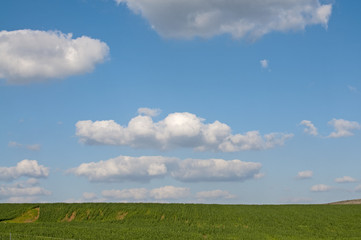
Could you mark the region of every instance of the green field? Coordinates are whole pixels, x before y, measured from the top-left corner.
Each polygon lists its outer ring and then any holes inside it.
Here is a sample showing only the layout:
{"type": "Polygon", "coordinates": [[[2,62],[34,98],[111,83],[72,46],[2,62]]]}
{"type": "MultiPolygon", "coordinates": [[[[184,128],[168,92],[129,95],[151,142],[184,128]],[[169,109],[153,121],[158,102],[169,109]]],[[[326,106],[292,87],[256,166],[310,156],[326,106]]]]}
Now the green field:
{"type": "Polygon", "coordinates": [[[87,203],[73,204],[57,203],[55,204],[0,204],[0,239],[10,239],[10,232],[12,240],[23,239],[94,239],[98,240],[103,239],[258,239],[361,239],[361,205],[214,205],[192,204],[158,204],[126,203],[87,203]]]}

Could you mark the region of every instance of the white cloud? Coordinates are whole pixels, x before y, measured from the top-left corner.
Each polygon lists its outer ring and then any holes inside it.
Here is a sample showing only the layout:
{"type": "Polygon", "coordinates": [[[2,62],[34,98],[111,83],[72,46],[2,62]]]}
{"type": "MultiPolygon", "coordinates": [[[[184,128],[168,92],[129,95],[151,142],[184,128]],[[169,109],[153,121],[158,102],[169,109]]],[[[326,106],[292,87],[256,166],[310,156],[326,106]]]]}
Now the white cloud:
{"type": "Polygon", "coordinates": [[[14,141],[10,141],[8,144],[8,147],[22,147],[22,144],[18,143],[14,141]]]}
{"type": "Polygon", "coordinates": [[[214,190],[210,191],[205,191],[199,192],[196,194],[196,198],[199,199],[232,199],[236,198],[236,196],[232,194],[227,191],[221,190],[214,190]]]}
{"type": "Polygon", "coordinates": [[[251,39],[255,39],[274,31],[282,32],[299,30],[303,30],[308,25],[313,25],[320,24],[326,27],[332,12],[332,4],[322,4],[317,0],[299,0],[295,1],[285,0],[269,0],[265,1],[243,0],[234,1],[220,0],[184,0],[180,1],[166,0],[114,0],[118,4],[124,3],[131,10],[135,13],[141,15],[148,20],[154,30],[164,37],[171,38],[182,38],[189,39],[195,37],[207,38],[223,34],[229,34],[235,38],[241,38],[246,37],[251,39]]]}
{"type": "Polygon", "coordinates": [[[69,172],[73,173],[78,176],[82,176],[87,177],[90,181],[99,182],[109,182],[129,180],[136,181],[148,181],[153,178],[164,177],[168,172],[168,168],[172,168],[176,163],[179,160],[175,158],[170,158],[159,156],[148,156],[136,157],[124,156],[121,156],[105,161],[86,163],[81,164],[79,167],[69,170],[69,172]]]}
{"type": "Polygon", "coordinates": [[[8,198],[4,201],[2,202],[11,203],[32,203],[39,202],[38,197],[34,196],[29,196],[31,197],[12,197],[8,198]]]}
{"type": "Polygon", "coordinates": [[[256,179],[260,179],[264,177],[265,177],[265,173],[257,173],[259,174],[255,174],[254,177],[256,179]]]}
{"type": "Polygon", "coordinates": [[[260,60],[261,67],[264,68],[268,68],[269,65],[268,60],[264,59],[262,60],[260,60]]]}
{"type": "Polygon", "coordinates": [[[148,190],[144,188],[135,188],[137,189],[133,189],[113,190],[106,190],[102,191],[102,196],[106,198],[124,200],[143,200],[147,199],[148,195],[148,190]]]}
{"type": "Polygon", "coordinates": [[[52,193],[51,192],[43,188],[39,187],[24,187],[26,188],[20,187],[13,187],[1,186],[0,189],[0,198],[7,198],[20,197],[39,196],[44,196],[49,195],[52,193]]]}
{"type": "Polygon", "coordinates": [[[97,182],[111,182],[131,180],[132,181],[148,181],[155,178],[170,176],[180,181],[192,182],[201,181],[242,181],[259,177],[259,171],[262,167],[261,163],[245,162],[238,160],[208,159],[203,160],[197,159],[191,159],[181,160],[176,158],[157,156],[144,156],[140,157],[118,156],[120,157],[98,162],[84,163],[77,167],[67,171],[78,176],[87,177],[90,181],[97,182]]]}
{"type": "Polygon", "coordinates": [[[345,137],[352,136],[355,134],[351,131],[353,131],[361,129],[361,127],[359,123],[354,121],[349,121],[342,119],[332,119],[328,124],[334,127],[335,131],[331,133],[328,137],[333,138],[345,137]]]}
{"type": "Polygon", "coordinates": [[[8,143],[8,147],[25,148],[32,151],[39,151],[41,149],[41,145],[40,144],[36,144],[28,145],[24,146],[23,144],[13,141],[11,141],[8,143]]]}
{"type": "Polygon", "coordinates": [[[298,172],[297,177],[297,178],[301,179],[305,179],[312,178],[313,174],[313,171],[309,170],[305,170],[307,171],[302,171],[298,172]]]}
{"type": "Polygon", "coordinates": [[[39,151],[41,149],[41,145],[39,144],[34,144],[32,145],[28,145],[25,147],[29,150],[34,151],[39,151]]]}
{"type": "Polygon", "coordinates": [[[63,78],[68,76],[81,74],[92,71],[97,63],[103,62],[108,55],[109,49],[104,42],[84,36],[73,39],[71,34],[66,34],[56,31],[19,30],[15,31],[0,31],[0,78],[5,78],[9,84],[25,84],[33,82],[40,82],[55,78],[63,78]]]}
{"type": "Polygon", "coordinates": [[[312,186],[310,190],[313,192],[326,192],[331,190],[332,188],[333,187],[323,184],[320,184],[312,186]]]}
{"type": "Polygon", "coordinates": [[[172,186],[164,186],[164,187],[153,189],[151,190],[149,194],[151,198],[158,200],[162,200],[179,199],[185,198],[189,196],[190,195],[190,191],[189,188],[176,187],[172,186]]]}
{"type": "Polygon", "coordinates": [[[347,183],[356,182],[356,179],[353,178],[349,176],[343,176],[345,177],[337,178],[336,177],[335,182],[340,183],[347,183]]]}
{"type": "Polygon", "coordinates": [[[40,178],[44,178],[48,176],[49,174],[49,170],[48,168],[38,164],[39,163],[35,160],[30,160],[26,159],[21,161],[14,167],[0,167],[0,180],[13,180],[25,176],[23,177],[40,178]]]}
{"type": "Polygon", "coordinates": [[[30,178],[25,181],[18,181],[15,183],[11,185],[18,188],[24,188],[31,187],[39,185],[39,183],[38,179],[32,178],[30,178]]]}
{"type": "Polygon", "coordinates": [[[139,107],[138,112],[140,115],[144,115],[152,117],[158,116],[160,114],[161,110],[159,109],[144,108],[140,108],[139,107]]]}
{"type": "Polygon", "coordinates": [[[243,181],[249,179],[256,178],[262,166],[260,163],[249,162],[245,162],[238,160],[232,160],[228,161],[221,159],[209,159],[205,160],[195,159],[187,159],[179,163],[179,168],[172,173],[173,177],[181,181],[191,182],[200,181],[243,181]]]}
{"type": "Polygon", "coordinates": [[[157,200],[161,200],[180,199],[188,197],[190,195],[190,191],[188,188],[184,188],[171,186],[166,186],[149,190],[143,188],[138,188],[118,190],[106,190],[102,191],[102,196],[109,199],[126,200],[138,200],[136,201],[145,200],[150,200],[148,199],[157,200]]]}
{"type": "Polygon", "coordinates": [[[300,125],[304,125],[305,127],[304,132],[310,135],[317,136],[318,134],[317,128],[316,128],[312,122],[307,120],[304,120],[300,122],[300,125]]]}
{"type": "Polygon", "coordinates": [[[90,120],[84,121],[78,121],[76,124],[76,134],[84,144],[122,145],[140,148],[154,148],[164,150],[174,148],[192,148],[199,151],[214,150],[212,151],[232,152],[250,150],[262,150],[276,147],[284,144],[285,141],[293,136],[293,134],[277,133],[272,133],[261,136],[258,131],[250,131],[243,134],[231,134],[231,128],[227,125],[218,121],[211,123],[204,123],[204,119],[198,117],[194,114],[185,112],[181,113],[174,113],[170,114],[164,119],[158,122],[153,122],[151,116],[140,115],[131,119],[126,127],[120,125],[113,120],[96,121],[94,122],[90,120]]]}

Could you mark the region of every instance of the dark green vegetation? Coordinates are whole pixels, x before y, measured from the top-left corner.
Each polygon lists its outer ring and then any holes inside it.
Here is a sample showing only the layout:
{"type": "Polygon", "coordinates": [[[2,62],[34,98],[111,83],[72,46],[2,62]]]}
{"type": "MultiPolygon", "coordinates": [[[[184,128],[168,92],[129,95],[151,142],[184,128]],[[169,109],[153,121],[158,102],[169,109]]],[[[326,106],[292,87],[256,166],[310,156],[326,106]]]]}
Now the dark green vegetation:
{"type": "Polygon", "coordinates": [[[9,239],[10,231],[13,240],[22,239],[52,239],[48,237],[64,239],[155,239],[289,239],[361,239],[361,205],[282,205],[278,206],[270,205],[257,206],[243,205],[210,205],[188,204],[151,204],[93,203],[71,204],[59,203],[55,204],[0,204],[0,239],[9,239]]]}

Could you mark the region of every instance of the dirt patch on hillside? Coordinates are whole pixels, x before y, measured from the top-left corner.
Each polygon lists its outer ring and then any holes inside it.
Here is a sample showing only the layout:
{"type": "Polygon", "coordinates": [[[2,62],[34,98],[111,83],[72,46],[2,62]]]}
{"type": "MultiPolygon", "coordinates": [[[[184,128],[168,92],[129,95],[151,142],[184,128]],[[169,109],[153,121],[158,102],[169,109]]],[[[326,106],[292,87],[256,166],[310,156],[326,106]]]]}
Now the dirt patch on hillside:
{"type": "Polygon", "coordinates": [[[330,203],[328,204],[335,205],[342,205],[357,204],[361,204],[361,199],[356,199],[352,200],[349,200],[341,201],[330,203]]]}
{"type": "Polygon", "coordinates": [[[4,222],[17,223],[31,223],[35,222],[39,219],[40,213],[40,207],[38,207],[29,210],[21,215],[11,220],[6,221],[4,222]]]}
{"type": "Polygon", "coordinates": [[[28,223],[36,222],[39,218],[40,214],[40,207],[38,207],[32,210],[35,210],[37,212],[36,216],[32,218],[28,219],[23,222],[28,223]]]}
{"type": "Polygon", "coordinates": [[[116,219],[118,220],[122,220],[127,216],[128,212],[118,212],[116,219]]]}
{"type": "Polygon", "coordinates": [[[66,215],[62,221],[63,222],[70,222],[74,220],[76,216],[76,212],[75,210],[69,218],[68,214],[66,214],[66,215]]]}

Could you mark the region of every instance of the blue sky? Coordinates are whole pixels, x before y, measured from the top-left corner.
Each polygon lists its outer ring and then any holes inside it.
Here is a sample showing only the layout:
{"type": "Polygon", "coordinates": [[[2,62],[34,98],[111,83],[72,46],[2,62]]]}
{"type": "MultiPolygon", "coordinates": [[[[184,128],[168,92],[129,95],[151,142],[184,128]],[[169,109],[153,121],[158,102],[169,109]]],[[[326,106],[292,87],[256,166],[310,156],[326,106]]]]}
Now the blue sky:
{"type": "Polygon", "coordinates": [[[361,75],[361,17],[358,12],[361,3],[354,1],[289,0],[256,2],[247,0],[237,1],[215,1],[197,0],[177,2],[170,0],[99,0],[49,1],[3,0],[0,7],[0,202],[87,202],[91,201],[224,203],[239,204],[321,203],[361,197],[360,131],[361,75]]]}

